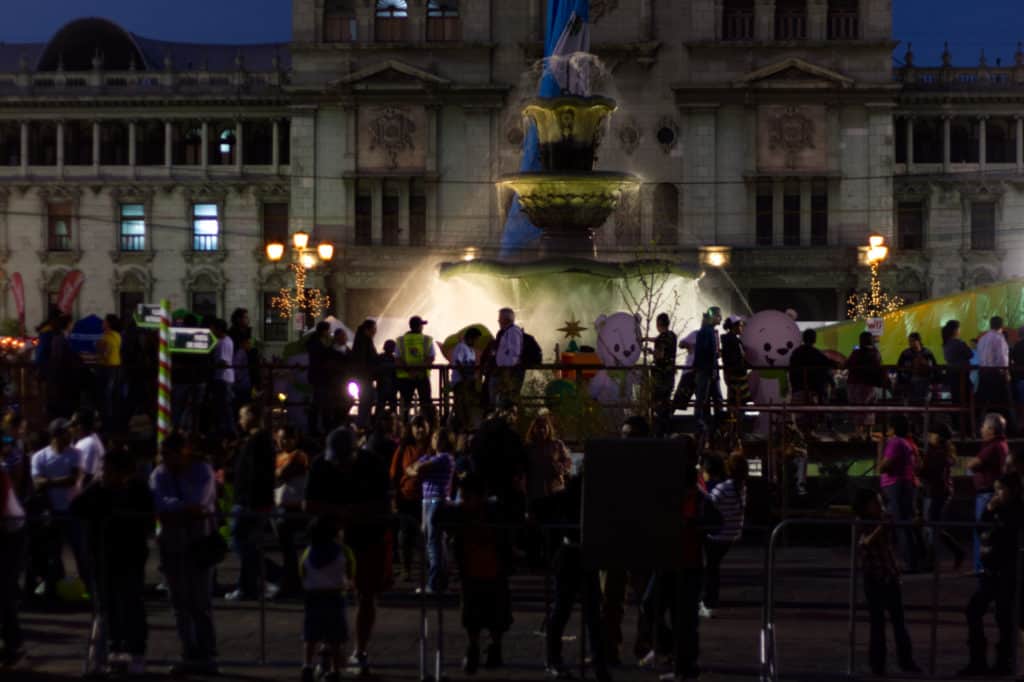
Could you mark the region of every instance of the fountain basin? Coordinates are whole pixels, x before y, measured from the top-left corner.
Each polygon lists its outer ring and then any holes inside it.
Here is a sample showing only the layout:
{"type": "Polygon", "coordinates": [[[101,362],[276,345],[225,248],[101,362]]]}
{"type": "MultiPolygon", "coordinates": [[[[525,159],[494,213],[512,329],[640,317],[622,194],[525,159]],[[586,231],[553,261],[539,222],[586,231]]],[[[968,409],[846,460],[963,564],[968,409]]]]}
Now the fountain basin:
{"type": "Polygon", "coordinates": [[[537,130],[541,163],[544,169],[551,171],[591,171],[594,165],[595,153],[599,145],[604,122],[616,108],[614,100],[603,97],[586,97],[564,96],[555,98],[538,98],[531,100],[523,110],[523,115],[532,120],[537,130]]]}
{"type": "Polygon", "coordinates": [[[534,172],[506,176],[501,182],[502,186],[514,190],[518,195],[522,209],[535,226],[543,230],[543,238],[550,245],[558,241],[559,249],[547,249],[551,252],[566,250],[584,252],[593,250],[593,230],[605,222],[617,205],[623,191],[634,191],[640,186],[640,179],[632,174],[615,172],[561,173],[534,172]]]}

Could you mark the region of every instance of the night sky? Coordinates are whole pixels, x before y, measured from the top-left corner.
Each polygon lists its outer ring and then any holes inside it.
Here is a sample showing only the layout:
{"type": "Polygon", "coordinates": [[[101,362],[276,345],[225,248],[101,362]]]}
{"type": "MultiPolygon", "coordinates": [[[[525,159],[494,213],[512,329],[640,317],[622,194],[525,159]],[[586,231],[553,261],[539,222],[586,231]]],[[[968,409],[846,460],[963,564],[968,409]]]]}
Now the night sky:
{"type": "MultiPolygon", "coordinates": [[[[33,0],[9,0],[0,2],[0,42],[26,42],[45,41],[64,23],[73,18],[94,15],[112,19],[131,31],[148,37],[176,41],[237,43],[287,41],[290,34],[290,0],[33,0]]],[[[957,65],[975,65],[983,47],[992,65],[1001,57],[1004,64],[1011,63],[1017,40],[1024,40],[1024,20],[1020,12],[1022,0],[894,0],[894,37],[903,42],[893,54],[902,59],[906,41],[912,41],[918,65],[938,63],[943,41],[948,40],[957,65]]]]}

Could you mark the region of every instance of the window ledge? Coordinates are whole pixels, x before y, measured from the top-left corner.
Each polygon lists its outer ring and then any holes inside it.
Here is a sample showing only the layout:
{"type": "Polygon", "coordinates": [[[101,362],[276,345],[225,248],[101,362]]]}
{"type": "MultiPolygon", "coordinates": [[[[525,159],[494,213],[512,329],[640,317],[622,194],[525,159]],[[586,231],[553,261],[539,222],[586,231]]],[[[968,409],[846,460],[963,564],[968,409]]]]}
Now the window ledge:
{"type": "Polygon", "coordinates": [[[149,249],[138,251],[129,251],[113,250],[109,252],[111,260],[114,264],[137,265],[144,265],[152,263],[155,257],[155,252],[149,249]]]}
{"type": "Polygon", "coordinates": [[[187,249],[182,252],[182,256],[186,263],[190,265],[217,264],[222,263],[226,260],[228,253],[226,250],[209,251],[198,251],[187,249]]]}
{"type": "Polygon", "coordinates": [[[365,51],[422,50],[457,50],[480,49],[492,50],[497,47],[497,43],[486,41],[469,41],[465,40],[451,41],[441,41],[412,40],[408,41],[368,42],[341,42],[292,44],[291,51],[338,51],[342,52],[365,51]]]}
{"type": "Polygon", "coordinates": [[[56,265],[63,265],[68,266],[75,265],[81,260],[82,252],[80,249],[74,249],[67,251],[56,251],[42,250],[37,252],[38,257],[41,264],[49,266],[56,265]]]}

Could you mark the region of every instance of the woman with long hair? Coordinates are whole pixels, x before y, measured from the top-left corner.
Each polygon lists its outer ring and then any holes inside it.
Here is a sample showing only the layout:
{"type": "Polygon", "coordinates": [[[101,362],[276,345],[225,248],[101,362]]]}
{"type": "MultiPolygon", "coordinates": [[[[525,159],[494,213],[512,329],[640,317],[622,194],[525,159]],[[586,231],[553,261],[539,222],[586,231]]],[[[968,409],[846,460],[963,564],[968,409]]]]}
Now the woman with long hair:
{"type": "Polygon", "coordinates": [[[393,456],[390,468],[390,478],[395,494],[396,508],[399,515],[401,555],[403,570],[406,581],[413,582],[412,565],[414,550],[418,537],[422,511],[421,507],[422,491],[416,477],[408,475],[408,469],[430,451],[431,433],[430,424],[424,416],[416,416],[410,420],[405,430],[401,441],[393,456]]]}
{"type": "Polygon", "coordinates": [[[527,495],[529,503],[533,501],[564,489],[565,483],[572,469],[572,461],[568,453],[568,449],[562,441],[558,439],[552,418],[549,414],[541,414],[535,418],[528,429],[526,438],[527,454],[527,495]]]}

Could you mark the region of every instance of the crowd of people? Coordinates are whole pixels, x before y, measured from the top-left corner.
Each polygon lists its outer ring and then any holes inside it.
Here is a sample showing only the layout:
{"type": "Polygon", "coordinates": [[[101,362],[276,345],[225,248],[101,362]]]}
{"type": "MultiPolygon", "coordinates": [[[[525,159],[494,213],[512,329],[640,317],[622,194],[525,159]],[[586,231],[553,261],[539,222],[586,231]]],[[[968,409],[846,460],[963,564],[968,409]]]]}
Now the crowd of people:
{"type": "MultiPolygon", "coordinates": [[[[720,602],[720,569],[745,528],[749,468],[742,451],[716,451],[687,434],[674,434],[684,466],[681,535],[683,566],[670,571],[593,571],[583,559],[579,530],[584,471],[557,435],[557,417],[545,411],[527,415],[517,404],[531,345],[509,309],[502,309],[496,342],[479,350],[480,331],[469,329],[452,352],[455,409],[443,424],[438,421],[426,370],[435,360],[425,320],[414,316],[392,352],[377,353],[373,321],[360,325],[350,351],[346,339],[321,326],[307,342],[313,398],[306,432],[290,425],[286,410],[265,407],[246,314],[210,324],[218,344],[205,364],[176,363],[175,430],[161,442],[119,436],[119,405],[124,401],[127,376],[115,371],[97,373],[97,403],[76,407],[76,396],[47,392],[52,419],[40,436],[14,411],[4,418],[0,483],[0,604],[5,667],[15,665],[27,655],[18,610],[27,600],[54,601],[76,587],[94,609],[85,672],[90,675],[144,671],[147,643],[146,580],[159,580],[171,604],[182,652],[173,674],[216,673],[218,652],[213,600],[301,599],[304,611],[301,680],[337,679],[344,668],[368,675],[379,596],[396,588],[437,596],[458,588],[466,640],[463,668],[467,674],[504,665],[503,639],[512,624],[512,575],[546,566],[553,572],[554,595],[544,622],[546,675],[555,680],[571,676],[562,656],[562,636],[576,602],[581,602],[594,675],[607,681],[626,650],[622,627],[630,589],[638,602],[638,628],[631,652],[642,667],[669,666],[671,679],[691,679],[699,675],[699,619],[712,617],[720,602]],[[359,386],[356,413],[333,384],[340,372],[359,386]],[[237,580],[226,586],[222,564],[229,552],[237,556],[237,580]],[[147,574],[150,549],[156,547],[158,575],[147,574]],[[70,550],[78,579],[68,577],[65,547],[70,550]]],[[[957,567],[969,556],[951,533],[913,526],[919,508],[929,522],[946,520],[957,456],[950,424],[930,422],[927,443],[918,443],[910,418],[896,414],[889,422],[878,464],[881,491],[859,491],[853,501],[860,537],[861,568],[871,621],[870,662],[874,674],[886,674],[885,613],[894,625],[900,669],[917,671],[902,612],[900,573],[935,569],[939,544],[949,547],[957,567]]],[[[976,487],[973,563],[980,582],[966,610],[970,644],[969,676],[989,670],[983,620],[993,603],[1000,634],[993,671],[1006,672],[1011,661],[1018,530],[1021,524],[1021,466],[1008,450],[1006,418],[993,412],[983,417],[983,449],[967,463],[976,487]]],[[[719,339],[720,311],[711,308],[700,330],[677,342],[667,315],[659,316],[654,348],[654,385],[659,399],[678,405],[695,395],[699,422],[711,421],[721,361],[729,400],[741,405],[747,398],[741,318],[729,318],[719,339]],[[688,349],[692,364],[675,385],[676,348],[688,349]]],[[[829,385],[837,364],[816,349],[813,331],[791,355],[793,395],[813,396],[829,385]]],[[[936,379],[934,358],[913,335],[896,374],[910,401],[928,398],[923,385],[936,379]]],[[[848,386],[875,385],[880,359],[868,334],[846,362],[848,386]]],[[[637,414],[622,425],[622,439],[663,436],[660,411],[654,423],[637,414]]],[[[57,321],[47,363],[61,363],[64,328],[57,321]]],[[[978,391],[992,389],[995,365],[982,364],[978,391]]],[[[977,351],[985,363],[1000,352],[986,334],[977,351]]],[[[956,333],[950,333],[946,360],[957,352],[956,333]]]]}

